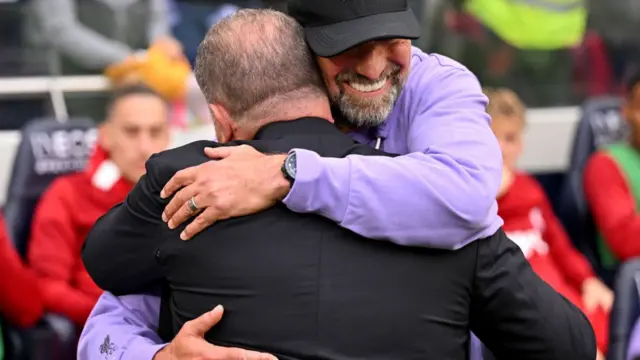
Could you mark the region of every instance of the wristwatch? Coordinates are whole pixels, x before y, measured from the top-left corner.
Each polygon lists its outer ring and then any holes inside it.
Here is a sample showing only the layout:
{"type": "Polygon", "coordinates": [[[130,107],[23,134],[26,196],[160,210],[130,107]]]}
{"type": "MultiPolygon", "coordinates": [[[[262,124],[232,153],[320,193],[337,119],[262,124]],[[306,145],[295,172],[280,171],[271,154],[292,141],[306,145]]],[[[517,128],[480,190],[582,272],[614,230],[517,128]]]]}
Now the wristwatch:
{"type": "Polygon", "coordinates": [[[292,187],[296,177],[297,167],[296,154],[294,150],[287,155],[281,169],[286,181],[287,179],[292,187]]]}

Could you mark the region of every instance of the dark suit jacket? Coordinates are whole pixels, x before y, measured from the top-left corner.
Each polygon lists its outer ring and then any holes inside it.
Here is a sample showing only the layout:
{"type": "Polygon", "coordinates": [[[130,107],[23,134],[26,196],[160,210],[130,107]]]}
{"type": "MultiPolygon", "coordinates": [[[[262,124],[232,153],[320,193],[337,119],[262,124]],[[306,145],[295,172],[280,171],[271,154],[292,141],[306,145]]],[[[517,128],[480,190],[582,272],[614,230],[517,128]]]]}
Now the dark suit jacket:
{"type": "MultiPolygon", "coordinates": [[[[202,150],[207,146],[222,146],[212,142],[200,141],[153,156],[147,164],[147,175],[142,178],[125,202],[100,219],[86,240],[83,256],[87,270],[99,286],[116,294],[132,293],[163,281],[169,290],[163,300],[166,317],[162,317],[161,328],[173,335],[188,321],[222,303],[226,309],[225,319],[207,334],[207,339],[217,344],[269,351],[282,359],[384,359],[388,360],[429,359],[466,359],[470,329],[501,359],[593,359],[596,351],[593,331],[583,314],[536,276],[518,248],[500,231],[490,238],[479,240],[457,251],[403,247],[387,242],[365,239],[317,215],[293,213],[281,204],[257,214],[218,222],[186,243],[178,238],[181,228],[171,232],[159,218],[166,202],[160,199],[159,191],[177,170],[208,161],[202,150]]],[[[307,148],[329,157],[343,157],[350,154],[391,156],[365,146],[356,144],[327,121],[318,118],[270,124],[262,129],[251,145],[264,152],[285,152],[293,148],[307,148]]]]}

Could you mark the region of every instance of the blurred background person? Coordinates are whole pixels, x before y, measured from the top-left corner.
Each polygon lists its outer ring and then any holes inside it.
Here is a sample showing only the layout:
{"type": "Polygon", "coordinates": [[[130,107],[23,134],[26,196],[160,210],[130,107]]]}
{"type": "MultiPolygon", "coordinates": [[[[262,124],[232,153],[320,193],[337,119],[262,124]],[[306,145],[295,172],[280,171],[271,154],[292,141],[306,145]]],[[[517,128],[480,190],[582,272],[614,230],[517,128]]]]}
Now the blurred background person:
{"type": "Polygon", "coordinates": [[[440,22],[465,34],[462,46],[451,47],[444,39],[436,39],[435,50],[458,59],[477,75],[483,86],[506,87],[514,89],[526,102],[529,106],[552,105],[562,105],[572,100],[573,55],[571,49],[581,44],[586,30],[587,18],[587,10],[583,0],[534,1],[525,2],[505,0],[453,0],[440,2],[442,18],[440,22]]]}
{"type": "Polygon", "coordinates": [[[587,200],[597,228],[597,240],[602,264],[607,268],[614,269],[620,261],[626,261],[634,257],[640,256],[640,100],[640,70],[628,80],[622,107],[622,115],[628,125],[630,132],[626,141],[608,146],[595,153],[586,165],[584,179],[584,187],[587,200]]]}
{"type": "Polygon", "coordinates": [[[107,111],[107,119],[100,125],[98,143],[85,171],[57,178],[43,195],[35,212],[28,252],[29,263],[41,279],[46,311],[68,316],[77,326],[82,327],[102,291],[93,282],[86,271],[79,255],[86,235],[96,220],[112,207],[123,201],[136,182],[145,172],[145,162],[153,154],[166,149],[169,144],[168,104],[154,91],[142,86],[128,86],[114,90],[107,111]]]}
{"type": "Polygon", "coordinates": [[[587,259],[574,247],[555,214],[542,188],[532,176],[517,170],[516,163],[523,149],[522,135],[525,125],[525,106],[514,92],[503,88],[484,90],[490,101],[487,110],[492,118],[492,129],[500,144],[504,161],[503,178],[498,195],[498,212],[504,223],[504,229],[510,239],[514,241],[521,249],[537,274],[556,290],[581,309],[589,319],[595,332],[599,351],[597,359],[603,359],[607,351],[608,333],[608,315],[613,302],[613,293],[599,280],[587,259]]]}
{"type": "MultiPolygon", "coordinates": [[[[640,71],[640,38],[638,34],[640,30],[640,1],[634,0],[610,0],[606,1],[594,0],[587,0],[590,12],[589,21],[590,28],[597,32],[601,37],[604,45],[609,56],[612,73],[616,84],[622,84],[636,72],[640,71]]],[[[608,90],[619,91],[616,87],[608,90]]]]}
{"type": "Polygon", "coordinates": [[[190,62],[193,63],[195,59],[198,46],[204,37],[209,28],[223,18],[233,13],[242,8],[259,8],[263,6],[262,0],[168,0],[175,9],[173,30],[177,39],[183,44],[185,53],[190,62]]]}
{"type": "MultiPolygon", "coordinates": [[[[109,0],[60,0],[56,1],[44,0],[32,0],[26,10],[27,18],[27,37],[35,48],[42,49],[51,74],[55,76],[72,75],[100,74],[115,65],[138,66],[143,62],[154,62],[147,66],[147,77],[158,77],[167,78],[167,73],[174,71],[189,73],[188,66],[179,66],[180,61],[185,61],[182,46],[170,33],[169,14],[166,0],[133,0],[129,1],[109,0]],[[159,60],[160,55],[154,54],[149,60],[141,53],[147,48],[174,61],[174,63],[159,60]]],[[[68,113],[74,116],[87,116],[94,119],[103,119],[106,97],[66,97],[68,113]]]]}
{"type": "MultiPolygon", "coordinates": [[[[0,318],[10,325],[22,328],[34,326],[40,319],[44,311],[43,301],[37,277],[24,263],[15,249],[6,231],[4,220],[0,213],[0,275],[0,318]]],[[[4,350],[2,329],[0,325],[0,360],[4,359],[4,350]]]]}

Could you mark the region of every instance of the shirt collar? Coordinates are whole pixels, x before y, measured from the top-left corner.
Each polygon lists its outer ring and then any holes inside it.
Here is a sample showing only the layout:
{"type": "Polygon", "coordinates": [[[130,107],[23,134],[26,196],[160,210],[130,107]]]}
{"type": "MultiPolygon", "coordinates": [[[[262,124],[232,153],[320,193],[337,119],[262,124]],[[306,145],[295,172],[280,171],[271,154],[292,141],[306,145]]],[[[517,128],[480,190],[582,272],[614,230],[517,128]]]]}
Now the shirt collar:
{"type": "MultiPolygon", "coordinates": [[[[368,141],[379,138],[385,139],[388,135],[389,131],[389,121],[385,120],[383,123],[376,127],[360,128],[355,129],[350,132],[358,134],[360,135],[355,137],[363,139],[365,139],[368,141]]],[[[339,110],[332,106],[332,113],[335,119],[339,120],[342,115],[339,110]]]]}
{"type": "Polygon", "coordinates": [[[257,133],[254,139],[268,139],[272,140],[291,135],[307,135],[311,134],[315,135],[326,134],[334,134],[337,130],[334,124],[326,119],[314,117],[307,117],[294,120],[272,122],[262,127],[257,133]]]}

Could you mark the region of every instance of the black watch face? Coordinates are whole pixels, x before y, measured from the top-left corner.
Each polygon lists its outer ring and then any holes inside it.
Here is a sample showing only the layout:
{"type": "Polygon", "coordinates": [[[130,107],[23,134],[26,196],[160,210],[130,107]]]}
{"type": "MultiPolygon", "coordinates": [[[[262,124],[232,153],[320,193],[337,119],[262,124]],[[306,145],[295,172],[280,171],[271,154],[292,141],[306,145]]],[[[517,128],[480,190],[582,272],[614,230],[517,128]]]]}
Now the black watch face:
{"type": "Polygon", "coordinates": [[[288,174],[294,179],[295,179],[297,171],[297,166],[296,155],[297,154],[293,153],[287,157],[285,166],[288,174]]]}

